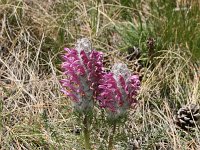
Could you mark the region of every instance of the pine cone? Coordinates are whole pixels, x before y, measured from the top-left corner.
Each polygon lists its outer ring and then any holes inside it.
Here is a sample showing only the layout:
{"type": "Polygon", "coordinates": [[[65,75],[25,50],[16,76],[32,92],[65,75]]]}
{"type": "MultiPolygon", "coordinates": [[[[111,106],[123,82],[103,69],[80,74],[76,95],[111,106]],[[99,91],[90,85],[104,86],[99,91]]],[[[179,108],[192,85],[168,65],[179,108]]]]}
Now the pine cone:
{"type": "Polygon", "coordinates": [[[196,125],[196,124],[200,117],[199,109],[200,109],[198,105],[192,104],[188,104],[190,105],[187,105],[179,109],[176,116],[175,117],[175,121],[176,125],[177,125],[181,128],[185,130],[192,130],[196,125]]]}

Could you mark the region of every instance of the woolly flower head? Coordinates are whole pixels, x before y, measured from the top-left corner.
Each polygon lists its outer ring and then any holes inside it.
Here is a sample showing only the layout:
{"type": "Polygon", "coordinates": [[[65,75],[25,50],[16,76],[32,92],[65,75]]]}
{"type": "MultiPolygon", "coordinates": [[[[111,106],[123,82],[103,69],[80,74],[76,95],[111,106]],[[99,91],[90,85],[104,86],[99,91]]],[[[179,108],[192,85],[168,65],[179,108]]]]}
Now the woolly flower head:
{"type": "Polygon", "coordinates": [[[87,53],[92,51],[92,45],[89,39],[87,38],[81,38],[83,39],[78,39],[76,44],[75,47],[75,48],[79,53],[83,50],[87,53]]]}
{"type": "Polygon", "coordinates": [[[115,63],[112,68],[111,71],[112,72],[114,77],[116,80],[117,82],[120,75],[121,76],[125,79],[125,80],[132,75],[131,74],[131,73],[126,64],[122,63],[115,63]]]}
{"type": "Polygon", "coordinates": [[[95,96],[96,97],[98,90],[99,80],[101,77],[103,73],[102,66],[103,68],[103,63],[102,54],[99,52],[89,49],[91,48],[89,43],[83,43],[88,40],[79,40],[76,47],[78,49],[69,49],[67,48],[63,49],[67,52],[63,57],[63,62],[61,67],[65,76],[65,78],[60,81],[63,88],[62,89],[63,93],[67,96],[70,97],[73,102],[75,110],[80,111],[78,112],[88,111],[92,109],[94,101],[95,96]],[[83,46],[84,49],[80,48],[83,46]]]}
{"type": "Polygon", "coordinates": [[[129,108],[133,108],[137,102],[136,97],[138,93],[138,91],[140,87],[140,83],[138,75],[131,75],[131,74],[126,65],[121,63],[118,63],[113,66],[112,71],[111,73],[104,74],[103,77],[100,82],[99,88],[101,92],[99,96],[98,95],[98,100],[101,107],[106,109],[108,116],[109,117],[113,119],[117,119],[122,116],[126,114],[126,113],[129,108]]]}

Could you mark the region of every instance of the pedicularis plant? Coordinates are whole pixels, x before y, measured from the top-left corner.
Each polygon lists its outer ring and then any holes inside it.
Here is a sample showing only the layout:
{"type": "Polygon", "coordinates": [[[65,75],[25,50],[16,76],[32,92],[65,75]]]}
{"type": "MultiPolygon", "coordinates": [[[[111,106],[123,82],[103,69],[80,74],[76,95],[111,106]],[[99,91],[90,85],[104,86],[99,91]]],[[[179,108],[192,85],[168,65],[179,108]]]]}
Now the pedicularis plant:
{"type": "Polygon", "coordinates": [[[71,99],[74,107],[74,111],[84,116],[82,120],[84,127],[83,131],[85,144],[85,149],[91,149],[90,138],[90,130],[89,132],[90,122],[91,113],[93,110],[94,106],[98,106],[101,110],[105,109],[107,114],[107,119],[111,121],[113,129],[112,133],[109,137],[108,145],[108,149],[111,150],[113,149],[113,139],[115,132],[117,124],[121,118],[125,118],[127,115],[127,109],[134,108],[137,103],[136,97],[141,84],[137,75],[132,75],[126,65],[122,63],[118,63],[114,65],[110,73],[105,73],[103,67],[103,53],[92,50],[90,41],[86,38],[78,40],[75,48],[71,49],[65,48],[66,53],[63,57],[63,62],[61,67],[65,76],[65,78],[61,80],[62,87],[62,91],[65,95],[71,99]]]}

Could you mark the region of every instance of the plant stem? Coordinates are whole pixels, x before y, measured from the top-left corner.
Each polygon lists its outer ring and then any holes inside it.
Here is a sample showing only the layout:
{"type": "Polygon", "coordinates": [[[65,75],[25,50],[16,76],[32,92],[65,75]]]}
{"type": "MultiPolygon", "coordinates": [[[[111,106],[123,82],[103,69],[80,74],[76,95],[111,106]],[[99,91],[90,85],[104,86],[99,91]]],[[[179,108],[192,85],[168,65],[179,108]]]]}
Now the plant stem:
{"type": "Polygon", "coordinates": [[[86,150],[91,150],[90,137],[89,129],[88,122],[88,117],[86,114],[83,121],[84,129],[84,138],[85,146],[86,150]]]}
{"type": "Polygon", "coordinates": [[[108,146],[108,150],[113,150],[113,139],[116,129],[116,122],[114,122],[111,135],[110,134],[108,146]]]}
{"type": "Polygon", "coordinates": [[[3,118],[2,115],[3,117],[2,111],[3,113],[3,103],[2,99],[0,99],[0,144],[2,142],[2,138],[1,137],[2,137],[3,129],[3,118]]]}

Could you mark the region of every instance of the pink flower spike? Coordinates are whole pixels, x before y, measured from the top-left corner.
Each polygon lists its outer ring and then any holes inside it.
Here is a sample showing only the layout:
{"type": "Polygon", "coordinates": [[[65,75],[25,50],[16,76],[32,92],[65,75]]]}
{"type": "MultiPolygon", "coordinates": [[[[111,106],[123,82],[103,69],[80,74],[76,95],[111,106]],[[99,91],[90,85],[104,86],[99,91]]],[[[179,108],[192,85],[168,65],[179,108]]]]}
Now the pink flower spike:
{"type": "Polygon", "coordinates": [[[103,106],[106,110],[108,112],[108,116],[113,119],[117,119],[121,116],[125,115],[127,111],[127,110],[131,108],[137,104],[136,97],[137,96],[140,85],[139,77],[136,75],[131,75],[130,72],[125,64],[115,64],[112,69],[112,73],[108,73],[103,75],[103,77],[100,81],[100,83],[99,88],[101,93],[100,94],[97,99],[98,99],[100,106],[103,106]]]}
{"type": "Polygon", "coordinates": [[[75,49],[64,48],[64,49],[67,53],[63,56],[63,62],[61,66],[62,67],[65,78],[60,82],[63,88],[62,91],[65,95],[72,99],[73,104],[75,109],[80,112],[86,111],[86,112],[92,109],[93,108],[94,100],[99,92],[99,88],[98,88],[101,77],[102,79],[103,71],[103,60],[102,53],[92,50],[90,41],[88,39],[84,38],[79,40],[78,41],[75,49]]]}

